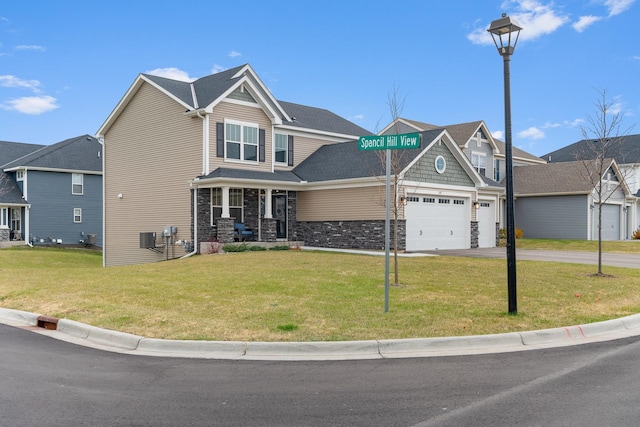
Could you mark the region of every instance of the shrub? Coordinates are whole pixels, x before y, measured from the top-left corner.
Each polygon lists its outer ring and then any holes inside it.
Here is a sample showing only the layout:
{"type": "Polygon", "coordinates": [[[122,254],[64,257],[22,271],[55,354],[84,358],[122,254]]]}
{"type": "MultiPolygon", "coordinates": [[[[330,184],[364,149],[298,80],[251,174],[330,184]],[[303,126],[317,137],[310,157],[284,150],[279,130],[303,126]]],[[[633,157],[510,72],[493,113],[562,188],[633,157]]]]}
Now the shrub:
{"type": "Polygon", "coordinates": [[[635,239],[640,239],[640,228],[636,230],[632,233],[632,238],[635,239]]]}
{"type": "Polygon", "coordinates": [[[242,243],[240,244],[228,244],[224,245],[223,250],[226,252],[244,252],[249,250],[249,245],[246,243],[242,243]]]}
{"type": "Polygon", "coordinates": [[[269,249],[269,250],[274,251],[283,251],[288,250],[291,248],[287,245],[277,245],[279,246],[274,246],[269,249]]]}
{"type": "Polygon", "coordinates": [[[248,247],[248,251],[264,251],[268,250],[266,248],[262,246],[257,246],[253,245],[248,247]]]}
{"type": "MultiPolygon", "coordinates": [[[[516,239],[521,238],[525,235],[524,234],[523,229],[517,228],[516,228],[514,233],[516,239]]],[[[504,228],[500,228],[499,231],[499,238],[502,239],[506,239],[506,229],[504,228]]]]}

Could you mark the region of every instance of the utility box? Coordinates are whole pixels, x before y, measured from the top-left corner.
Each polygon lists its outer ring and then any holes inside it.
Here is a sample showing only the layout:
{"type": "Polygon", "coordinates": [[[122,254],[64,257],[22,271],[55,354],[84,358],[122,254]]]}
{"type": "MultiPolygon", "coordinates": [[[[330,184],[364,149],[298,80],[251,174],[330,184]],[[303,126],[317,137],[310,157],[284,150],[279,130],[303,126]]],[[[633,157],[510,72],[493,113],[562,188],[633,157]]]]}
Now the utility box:
{"type": "Polygon", "coordinates": [[[177,227],[175,226],[168,226],[164,228],[163,235],[165,237],[169,237],[174,235],[177,234],[177,227]]]}
{"type": "Polygon", "coordinates": [[[97,241],[97,235],[95,234],[87,234],[86,244],[88,245],[95,246],[97,241]]]}
{"type": "Polygon", "coordinates": [[[154,232],[141,232],[140,235],[140,248],[143,249],[152,249],[156,247],[155,243],[156,239],[156,233],[154,232]]]}

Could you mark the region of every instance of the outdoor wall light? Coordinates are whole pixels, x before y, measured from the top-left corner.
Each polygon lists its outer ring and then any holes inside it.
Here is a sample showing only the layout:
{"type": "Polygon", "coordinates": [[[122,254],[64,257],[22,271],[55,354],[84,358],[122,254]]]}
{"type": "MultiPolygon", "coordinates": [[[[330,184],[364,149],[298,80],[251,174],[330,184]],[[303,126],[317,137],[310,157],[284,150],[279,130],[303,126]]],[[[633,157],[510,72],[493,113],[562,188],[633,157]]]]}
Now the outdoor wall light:
{"type": "Polygon", "coordinates": [[[406,206],[408,201],[406,197],[402,196],[400,199],[401,204],[405,206],[406,206]]]}
{"type": "Polygon", "coordinates": [[[474,201],[473,203],[473,207],[475,210],[479,210],[480,206],[480,203],[478,201],[474,201]]]}
{"type": "Polygon", "coordinates": [[[120,193],[117,195],[118,199],[123,199],[123,195],[124,194],[120,193]]]}

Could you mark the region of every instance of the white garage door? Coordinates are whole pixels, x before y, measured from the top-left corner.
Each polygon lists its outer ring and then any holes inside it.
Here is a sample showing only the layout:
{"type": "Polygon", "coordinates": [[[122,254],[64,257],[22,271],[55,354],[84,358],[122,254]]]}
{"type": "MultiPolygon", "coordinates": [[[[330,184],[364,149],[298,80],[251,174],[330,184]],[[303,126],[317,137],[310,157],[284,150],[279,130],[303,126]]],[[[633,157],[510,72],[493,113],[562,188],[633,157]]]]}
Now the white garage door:
{"type": "MultiPolygon", "coordinates": [[[[602,240],[620,240],[620,206],[611,204],[602,204],[602,240]]],[[[593,222],[594,226],[593,233],[593,241],[598,239],[598,205],[596,204],[593,210],[593,222]]]]}
{"type": "Polygon", "coordinates": [[[495,207],[493,202],[480,202],[480,207],[477,212],[478,225],[479,233],[478,244],[480,248],[496,247],[496,228],[495,207]]]}
{"type": "Polygon", "coordinates": [[[409,197],[405,212],[406,218],[406,246],[408,251],[413,251],[443,249],[464,249],[469,247],[470,231],[470,223],[468,217],[469,211],[468,200],[459,198],[451,197],[414,195],[409,197]]]}

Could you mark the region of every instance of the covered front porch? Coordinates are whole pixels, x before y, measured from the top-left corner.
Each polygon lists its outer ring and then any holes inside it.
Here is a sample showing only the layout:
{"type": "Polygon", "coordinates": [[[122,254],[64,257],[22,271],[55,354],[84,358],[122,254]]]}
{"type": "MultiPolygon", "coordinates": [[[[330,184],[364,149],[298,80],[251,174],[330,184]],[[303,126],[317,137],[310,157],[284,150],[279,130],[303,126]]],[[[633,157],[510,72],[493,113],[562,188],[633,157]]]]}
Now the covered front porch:
{"type": "MultiPolygon", "coordinates": [[[[291,244],[300,245],[296,231],[296,204],[297,188],[300,184],[299,179],[290,173],[271,173],[267,175],[271,180],[242,179],[219,176],[211,176],[194,180],[192,184],[192,190],[195,196],[191,198],[196,205],[192,206],[194,230],[193,237],[197,249],[203,242],[216,242],[225,244],[237,242],[247,242],[251,244],[291,244]],[[246,230],[244,234],[238,228],[246,230]],[[279,178],[275,183],[273,178],[279,178]]],[[[247,171],[234,171],[247,175],[247,171]]]]}
{"type": "Polygon", "coordinates": [[[21,206],[0,206],[0,248],[22,245],[25,244],[24,233],[23,229],[25,221],[24,221],[27,211],[27,205],[21,206]]]}

